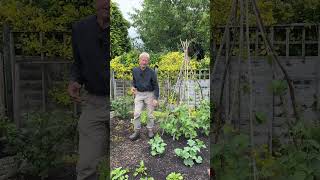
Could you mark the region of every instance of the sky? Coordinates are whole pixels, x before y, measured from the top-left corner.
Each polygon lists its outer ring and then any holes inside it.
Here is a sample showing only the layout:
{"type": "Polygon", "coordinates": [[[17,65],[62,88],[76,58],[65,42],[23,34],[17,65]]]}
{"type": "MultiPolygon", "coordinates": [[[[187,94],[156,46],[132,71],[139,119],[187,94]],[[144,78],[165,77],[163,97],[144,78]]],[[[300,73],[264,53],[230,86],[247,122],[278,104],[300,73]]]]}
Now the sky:
{"type": "MultiPolygon", "coordinates": [[[[134,9],[141,9],[142,7],[143,0],[113,0],[120,6],[118,6],[124,17],[124,18],[130,22],[132,22],[132,20],[130,18],[129,13],[133,13],[134,11],[134,9]]],[[[137,32],[135,28],[131,27],[128,31],[129,35],[130,38],[134,38],[138,36],[137,32]]]]}

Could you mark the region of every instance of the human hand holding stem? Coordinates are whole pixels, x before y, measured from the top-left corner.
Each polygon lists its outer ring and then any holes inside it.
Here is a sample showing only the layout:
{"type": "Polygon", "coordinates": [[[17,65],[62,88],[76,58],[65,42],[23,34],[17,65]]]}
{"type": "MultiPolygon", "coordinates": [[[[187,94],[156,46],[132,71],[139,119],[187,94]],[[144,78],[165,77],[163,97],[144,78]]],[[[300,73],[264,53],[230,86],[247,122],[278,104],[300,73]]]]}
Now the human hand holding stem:
{"type": "Polygon", "coordinates": [[[131,93],[134,95],[136,95],[137,89],[134,87],[131,88],[131,93]]]}

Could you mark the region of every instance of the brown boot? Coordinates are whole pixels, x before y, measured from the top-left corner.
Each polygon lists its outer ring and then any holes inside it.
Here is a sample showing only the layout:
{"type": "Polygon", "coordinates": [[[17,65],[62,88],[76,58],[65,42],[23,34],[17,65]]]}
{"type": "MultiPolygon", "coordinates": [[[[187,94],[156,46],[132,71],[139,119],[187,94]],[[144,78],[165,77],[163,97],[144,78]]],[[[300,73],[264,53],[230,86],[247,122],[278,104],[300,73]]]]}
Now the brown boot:
{"type": "Polygon", "coordinates": [[[135,130],[133,134],[129,136],[129,139],[132,141],[134,141],[140,138],[140,130],[138,129],[136,130],[135,130]]]}
{"type": "Polygon", "coordinates": [[[148,129],[148,136],[150,139],[154,137],[153,129],[148,129]]]}

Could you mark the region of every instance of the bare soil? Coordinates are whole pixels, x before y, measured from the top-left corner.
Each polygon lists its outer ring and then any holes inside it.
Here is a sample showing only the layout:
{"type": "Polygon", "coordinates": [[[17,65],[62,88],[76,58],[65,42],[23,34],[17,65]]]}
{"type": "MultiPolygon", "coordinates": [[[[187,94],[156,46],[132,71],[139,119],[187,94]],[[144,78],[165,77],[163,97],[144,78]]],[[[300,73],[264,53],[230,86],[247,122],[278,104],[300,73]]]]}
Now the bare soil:
{"type": "MultiPolygon", "coordinates": [[[[167,175],[174,171],[182,174],[185,180],[208,180],[209,178],[207,170],[210,166],[209,157],[209,138],[206,136],[200,135],[199,139],[205,142],[206,148],[201,150],[200,154],[204,161],[200,164],[196,164],[192,167],[185,166],[182,159],[176,156],[174,152],[174,148],[182,148],[187,146],[187,139],[181,138],[178,140],[173,140],[171,136],[164,134],[161,136],[167,145],[164,154],[160,156],[152,156],[150,152],[150,146],[148,143],[149,140],[146,128],[142,128],[140,139],[132,142],[128,137],[133,131],[132,125],[128,120],[124,121],[116,118],[111,118],[111,140],[110,165],[112,169],[119,167],[127,168],[130,170],[129,179],[135,180],[136,179],[140,180],[140,176],[136,177],[132,177],[135,170],[139,165],[140,161],[143,160],[147,169],[148,177],[152,177],[156,180],[165,180],[167,175]]],[[[156,131],[161,135],[158,125],[156,125],[156,131]]]]}

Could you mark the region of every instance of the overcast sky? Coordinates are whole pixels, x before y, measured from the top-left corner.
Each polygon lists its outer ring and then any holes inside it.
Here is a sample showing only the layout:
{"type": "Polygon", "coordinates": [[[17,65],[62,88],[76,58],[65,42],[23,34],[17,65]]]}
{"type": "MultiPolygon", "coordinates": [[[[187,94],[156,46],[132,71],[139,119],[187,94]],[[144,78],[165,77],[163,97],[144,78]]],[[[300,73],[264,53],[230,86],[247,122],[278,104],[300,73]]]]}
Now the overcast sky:
{"type": "MultiPolygon", "coordinates": [[[[125,19],[126,19],[130,22],[132,22],[132,20],[130,18],[129,13],[133,13],[134,11],[134,9],[141,9],[143,1],[144,0],[114,0],[119,6],[120,10],[122,13],[125,19]]],[[[129,30],[129,36],[132,38],[137,37],[137,33],[135,29],[131,27],[129,30]]]]}

